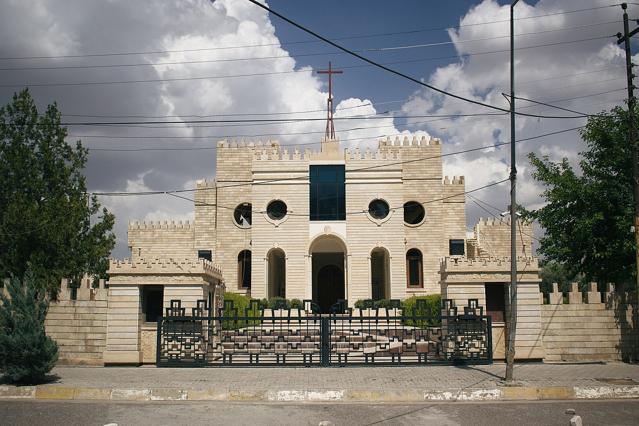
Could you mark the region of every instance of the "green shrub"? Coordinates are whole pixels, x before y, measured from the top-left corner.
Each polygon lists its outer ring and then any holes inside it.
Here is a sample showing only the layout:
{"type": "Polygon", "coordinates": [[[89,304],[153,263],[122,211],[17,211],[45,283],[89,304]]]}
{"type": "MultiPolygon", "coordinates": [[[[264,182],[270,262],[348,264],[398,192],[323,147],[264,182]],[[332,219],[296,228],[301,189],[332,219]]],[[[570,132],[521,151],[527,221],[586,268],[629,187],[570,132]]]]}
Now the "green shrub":
{"type": "Polygon", "coordinates": [[[0,372],[13,383],[41,383],[54,366],[58,357],[58,349],[56,343],[45,334],[44,323],[48,306],[44,290],[37,291],[38,286],[30,270],[25,275],[23,282],[15,277],[11,278],[6,288],[9,297],[0,291],[0,372]]]}
{"type": "MultiPolygon", "coordinates": [[[[416,326],[437,326],[441,325],[441,295],[437,294],[425,296],[413,296],[402,301],[403,315],[407,317],[418,316],[428,317],[428,320],[418,320],[416,326]]],[[[413,325],[413,320],[407,320],[407,325],[413,325]]]]}
{"type": "Polygon", "coordinates": [[[293,309],[303,309],[304,307],[303,302],[299,299],[291,299],[290,302],[290,308],[293,309]]]}
{"type": "Polygon", "coordinates": [[[357,308],[364,309],[371,308],[369,309],[380,308],[384,308],[388,309],[397,308],[401,308],[401,301],[398,307],[398,301],[394,299],[382,299],[378,300],[366,299],[362,299],[355,302],[354,307],[357,308]]]}
{"type": "MultiPolygon", "coordinates": [[[[254,317],[260,317],[262,314],[261,308],[262,302],[244,295],[228,292],[224,292],[224,303],[225,305],[224,316],[233,316],[237,315],[239,317],[245,316],[254,317]],[[231,309],[226,309],[231,300],[233,303],[233,309],[237,309],[235,314],[231,309]]],[[[235,329],[244,327],[248,325],[258,325],[262,322],[259,320],[224,320],[222,326],[226,329],[235,329]]]]}
{"type": "Polygon", "coordinates": [[[268,308],[271,309],[288,309],[290,306],[290,302],[285,299],[281,297],[274,297],[268,300],[268,308]]]}

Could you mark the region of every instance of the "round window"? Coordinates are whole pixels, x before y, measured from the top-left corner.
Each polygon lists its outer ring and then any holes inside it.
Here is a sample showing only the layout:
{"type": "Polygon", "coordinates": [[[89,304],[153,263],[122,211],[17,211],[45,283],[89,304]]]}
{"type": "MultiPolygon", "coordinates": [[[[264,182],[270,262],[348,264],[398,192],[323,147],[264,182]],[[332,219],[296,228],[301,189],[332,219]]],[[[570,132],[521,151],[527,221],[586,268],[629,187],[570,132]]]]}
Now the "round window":
{"type": "Polygon", "coordinates": [[[379,199],[375,199],[369,203],[368,211],[371,216],[375,219],[381,220],[387,217],[390,211],[389,205],[386,201],[379,199]]]}
{"type": "Polygon", "coordinates": [[[287,212],[287,207],[286,203],[281,200],[274,200],[269,203],[267,207],[267,214],[270,219],[275,220],[281,220],[286,216],[287,212]]]}
{"type": "Polygon", "coordinates": [[[406,224],[416,225],[420,223],[424,220],[425,214],[424,206],[420,203],[415,201],[409,201],[404,204],[404,220],[406,224]]]}
{"type": "Polygon", "coordinates": [[[242,228],[250,228],[252,223],[252,207],[251,203],[242,203],[235,208],[234,213],[234,219],[236,224],[242,228]]]}

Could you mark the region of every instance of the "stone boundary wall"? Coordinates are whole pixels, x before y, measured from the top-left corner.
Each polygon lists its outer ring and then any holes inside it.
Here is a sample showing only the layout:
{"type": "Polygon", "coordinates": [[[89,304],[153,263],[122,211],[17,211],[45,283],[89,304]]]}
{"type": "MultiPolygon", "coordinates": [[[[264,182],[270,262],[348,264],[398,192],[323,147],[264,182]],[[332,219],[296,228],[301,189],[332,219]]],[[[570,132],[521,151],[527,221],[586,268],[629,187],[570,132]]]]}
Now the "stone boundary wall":
{"type": "Polygon", "coordinates": [[[63,278],[57,301],[51,302],[49,308],[45,322],[46,334],[57,342],[59,353],[59,364],[99,365],[103,365],[103,353],[106,347],[107,291],[104,280],[99,280],[99,288],[93,288],[90,279],[85,278],[78,289],[71,289],[67,280],[63,278]],[[75,300],[71,299],[75,295],[75,300]]]}
{"type": "Polygon", "coordinates": [[[559,291],[557,284],[553,284],[553,292],[548,294],[546,298],[548,303],[541,306],[542,326],[542,339],[545,352],[545,361],[611,361],[626,360],[631,351],[633,341],[632,320],[632,308],[626,301],[628,296],[622,292],[615,292],[613,284],[609,284],[603,294],[597,291],[597,283],[591,283],[587,292],[583,293],[578,290],[578,283],[572,283],[571,291],[566,294],[559,291]]]}

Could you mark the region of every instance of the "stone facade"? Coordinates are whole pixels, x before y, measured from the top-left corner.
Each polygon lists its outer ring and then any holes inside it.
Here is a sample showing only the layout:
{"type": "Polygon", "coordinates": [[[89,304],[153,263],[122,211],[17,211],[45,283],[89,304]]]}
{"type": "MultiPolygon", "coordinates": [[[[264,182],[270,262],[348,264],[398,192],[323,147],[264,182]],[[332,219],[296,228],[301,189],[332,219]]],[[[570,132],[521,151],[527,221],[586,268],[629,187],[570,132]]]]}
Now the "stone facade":
{"type": "Polygon", "coordinates": [[[351,302],[374,297],[373,282],[380,282],[382,298],[402,299],[414,295],[432,294],[440,292],[439,261],[449,255],[450,241],[455,239],[465,247],[465,181],[463,177],[446,178],[442,174],[441,145],[439,139],[407,138],[380,140],[377,151],[340,150],[338,140],[323,140],[321,151],[290,151],[275,142],[249,144],[221,141],[218,145],[215,181],[198,183],[195,199],[195,224],[130,223],[128,236],[133,262],[155,257],[172,258],[193,258],[203,251],[210,251],[212,261],[219,265],[228,291],[248,293],[255,298],[268,298],[276,295],[288,298],[315,299],[322,290],[321,268],[328,263],[335,263],[343,277],[343,297],[351,302]],[[310,166],[339,165],[345,169],[345,220],[310,220],[310,166]],[[419,285],[407,285],[407,252],[412,249],[421,252],[419,285]],[[403,204],[411,201],[422,203],[426,216],[414,224],[405,223],[403,204]],[[268,282],[273,280],[273,252],[283,256],[283,291],[275,292],[268,282]],[[243,288],[238,257],[249,251],[251,256],[251,288],[243,288]],[[243,203],[252,205],[251,227],[238,225],[234,210],[243,203]],[[371,217],[368,204],[377,199],[383,200],[389,208],[388,216],[381,218],[371,217]],[[268,216],[268,205],[277,199],[286,203],[286,216],[275,220],[268,216]]]}

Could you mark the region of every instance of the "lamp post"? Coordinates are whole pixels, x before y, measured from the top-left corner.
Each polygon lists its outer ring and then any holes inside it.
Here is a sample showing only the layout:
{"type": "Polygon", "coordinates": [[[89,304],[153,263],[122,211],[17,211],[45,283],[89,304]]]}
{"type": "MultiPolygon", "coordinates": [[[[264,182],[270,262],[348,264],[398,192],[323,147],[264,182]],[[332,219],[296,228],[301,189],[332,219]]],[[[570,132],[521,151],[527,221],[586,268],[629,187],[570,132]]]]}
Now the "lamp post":
{"type": "Polygon", "coordinates": [[[516,212],[516,180],[517,176],[516,163],[515,134],[515,109],[514,76],[515,67],[514,58],[514,8],[519,0],[515,0],[511,2],[510,11],[510,99],[511,161],[510,182],[511,180],[510,200],[511,240],[511,271],[510,294],[510,316],[507,329],[508,337],[506,359],[506,371],[505,378],[507,382],[513,381],[513,373],[515,354],[515,345],[517,314],[517,267],[516,234],[517,219],[516,212]]]}

